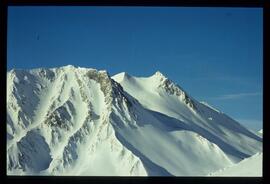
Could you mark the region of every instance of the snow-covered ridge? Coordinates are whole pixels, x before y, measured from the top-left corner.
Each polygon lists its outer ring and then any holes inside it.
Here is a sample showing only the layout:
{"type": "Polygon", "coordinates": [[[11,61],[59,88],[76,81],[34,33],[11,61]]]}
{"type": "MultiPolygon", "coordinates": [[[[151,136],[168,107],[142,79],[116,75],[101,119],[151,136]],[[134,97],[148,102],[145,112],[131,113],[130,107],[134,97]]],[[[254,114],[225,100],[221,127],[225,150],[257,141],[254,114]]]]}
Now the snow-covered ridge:
{"type": "Polygon", "coordinates": [[[201,101],[200,103],[206,106],[215,111],[219,113],[221,113],[219,110],[210,105],[206,102],[205,101],[201,101]]]}
{"type": "MultiPolygon", "coordinates": [[[[31,116],[25,113],[29,110],[18,104],[17,105],[23,114],[18,114],[19,119],[16,119],[16,111],[12,110],[8,104],[8,134],[10,138],[7,143],[9,148],[7,153],[8,165],[7,170],[9,174],[28,173],[38,174],[39,170],[30,163],[42,166],[42,174],[73,175],[77,172],[84,175],[85,170],[75,170],[80,164],[84,157],[80,150],[87,145],[87,148],[91,148],[89,154],[95,150],[101,154],[100,149],[107,149],[114,145],[121,148],[121,144],[114,136],[112,127],[109,123],[109,119],[113,96],[113,84],[106,71],[98,71],[93,69],[77,68],[70,66],[51,69],[39,69],[28,71],[23,71],[27,76],[29,72],[33,78],[39,82],[32,82],[31,85],[42,85],[44,89],[37,93],[37,102],[33,101],[25,89],[26,85],[20,85],[23,81],[19,79],[15,82],[13,86],[18,86],[22,96],[29,97],[25,100],[31,104],[34,103],[34,114],[31,116]],[[43,145],[48,148],[41,153],[46,155],[46,159],[41,160],[34,160],[33,154],[37,154],[36,150],[26,149],[22,154],[22,148],[27,147],[27,142],[23,141],[29,137],[27,132],[34,132],[36,136],[44,137],[42,144],[37,138],[31,145],[43,145]],[[15,122],[21,122],[21,115],[30,118],[25,118],[23,125],[15,122]],[[101,143],[103,139],[110,139],[109,144],[101,143]],[[37,118],[29,119],[33,116],[37,116],[37,118]],[[103,148],[97,148],[100,144],[103,148]],[[18,145],[25,145],[19,148],[18,145]],[[93,137],[91,143],[88,142],[93,137]],[[102,138],[105,134],[106,138],[102,138]]],[[[140,161],[136,156],[132,155],[130,151],[123,147],[122,150],[126,152],[122,154],[120,149],[111,152],[120,153],[130,159],[131,164],[114,174],[134,175],[146,175],[145,171],[140,161]]],[[[98,172],[104,171],[105,176],[106,172],[103,168],[95,171],[87,166],[86,170],[91,170],[85,175],[101,175],[98,172]]],[[[113,164],[107,175],[111,173],[117,165],[113,164]]],[[[108,154],[109,158],[116,159],[113,154],[108,154]]],[[[11,91],[10,97],[14,95],[14,91],[11,91]]],[[[7,103],[12,105],[12,101],[8,100],[7,103]]],[[[87,159],[94,164],[95,160],[87,159]]],[[[119,161],[120,166],[124,161],[119,161]]],[[[114,98],[121,98],[116,95],[114,98]]]]}
{"type": "Polygon", "coordinates": [[[172,175],[181,176],[203,176],[238,162],[247,157],[261,151],[262,138],[250,132],[229,117],[201,104],[191,97],[176,84],[159,72],[149,77],[134,77],[126,73],[121,73],[112,77],[105,70],[99,71],[92,68],[82,68],[69,65],[62,67],[49,69],[43,68],[28,70],[12,70],[7,73],[7,174],[12,175],[107,175],[136,176],[157,175],[168,176],[172,175]]]}
{"type": "Polygon", "coordinates": [[[168,78],[159,71],[157,71],[151,76],[149,77],[154,78],[164,79],[162,80],[166,79],[165,80],[168,79],[168,78]]]}
{"type": "Polygon", "coordinates": [[[192,110],[194,113],[196,108],[196,107],[194,102],[192,98],[187,95],[187,94],[180,86],[173,82],[163,74],[159,71],[156,71],[154,74],[149,77],[135,77],[130,75],[125,72],[122,72],[111,77],[114,79],[114,80],[123,85],[127,83],[131,83],[131,88],[135,88],[132,90],[140,90],[141,87],[146,87],[147,85],[147,91],[151,93],[156,93],[157,91],[160,95],[165,92],[170,95],[173,95],[181,101],[186,104],[186,106],[192,110]]]}
{"type": "Polygon", "coordinates": [[[129,79],[130,77],[130,75],[129,74],[125,72],[120,72],[122,73],[118,73],[118,74],[114,76],[114,79],[117,81],[121,81],[125,80],[125,78],[129,79]]]}

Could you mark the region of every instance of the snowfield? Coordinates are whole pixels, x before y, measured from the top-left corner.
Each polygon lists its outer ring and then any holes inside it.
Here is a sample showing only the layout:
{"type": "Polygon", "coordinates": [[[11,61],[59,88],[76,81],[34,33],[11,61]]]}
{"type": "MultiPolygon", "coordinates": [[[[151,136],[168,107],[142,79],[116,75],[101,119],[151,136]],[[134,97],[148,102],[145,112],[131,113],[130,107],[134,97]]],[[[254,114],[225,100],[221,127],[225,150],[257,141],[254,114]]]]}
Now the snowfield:
{"type": "Polygon", "coordinates": [[[235,176],[254,177],[262,177],[262,163],[263,159],[262,158],[263,154],[262,153],[258,153],[248,158],[247,158],[238,163],[226,168],[220,170],[216,172],[209,174],[211,176],[235,176]]]}
{"type": "MultiPolygon", "coordinates": [[[[238,175],[237,166],[247,162],[250,158],[253,163],[257,163],[256,169],[260,168],[259,159],[255,159],[262,151],[262,138],[249,130],[225,114],[204,102],[199,102],[188,95],[186,91],[159,72],[149,77],[135,77],[123,72],[112,77],[105,71],[98,71],[94,69],[76,67],[70,65],[59,68],[24,70],[12,70],[7,73],[7,171],[8,175],[37,175],[108,176],[211,176],[220,173],[223,168],[234,168],[235,174],[225,170],[228,175],[242,176],[241,168],[238,175]]],[[[255,168],[249,167],[251,174],[255,168]]]]}

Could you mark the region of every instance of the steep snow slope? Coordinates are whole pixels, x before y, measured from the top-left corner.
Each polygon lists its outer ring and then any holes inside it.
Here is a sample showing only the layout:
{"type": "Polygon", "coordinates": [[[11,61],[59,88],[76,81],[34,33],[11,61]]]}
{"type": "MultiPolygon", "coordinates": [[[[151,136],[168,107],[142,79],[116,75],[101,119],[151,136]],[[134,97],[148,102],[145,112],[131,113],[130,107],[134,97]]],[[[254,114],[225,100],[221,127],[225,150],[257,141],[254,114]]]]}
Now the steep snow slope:
{"type": "Polygon", "coordinates": [[[158,72],[149,78],[136,78],[124,73],[113,77],[118,83],[111,79],[107,72],[86,68],[76,68],[72,66],[59,67],[61,68],[25,70],[13,70],[7,73],[7,174],[12,175],[16,174],[29,175],[112,175],[133,176],[158,175],[201,176],[229,166],[261,150],[261,138],[255,135],[230,118],[209,106],[203,105],[187,95],[184,91],[158,72]]]}
{"type": "Polygon", "coordinates": [[[263,154],[262,153],[258,153],[246,159],[245,159],[240,162],[229,167],[225,168],[213,173],[209,174],[209,176],[235,176],[254,177],[261,177],[262,175],[262,158],[263,154]]]}
{"type": "Polygon", "coordinates": [[[91,69],[77,68],[70,66],[52,69],[40,69],[27,71],[19,70],[13,70],[7,74],[8,85],[7,94],[7,148],[7,170],[8,174],[39,174],[42,170],[42,174],[69,175],[145,175],[147,174],[139,158],[133,154],[121,144],[115,136],[113,126],[109,123],[110,93],[110,80],[106,72],[91,69]]]}
{"type": "Polygon", "coordinates": [[[221,148],[232,161],[237,162],[242,159],[250,156],[261,150],[262,144],[262,139],[248,130],[237,122],[209,105],[205,103],[200,103],[191,97],[181,88],[159,72],[156,72],[155,74],[149,77],[133,77],[126,73],[121,73],[114,76],[112,78],[122,85],[125,91],[135,98],[147,109],[161,113],[180,121],[190,130],[198,133],[209,141],[213,142],[221,148]]]}
{"type": "Polygon", "coordinates": [[[141,159],[149,175],[161,175],[161,171],[167,175],[177,175],[181,176],[200,175],[206,175],[208,171],[213,171],[225,165],[227,166],[233,164],[218,146],[207,140],[197,133],[193,132],[180,121],[162,114],[145,109],[129,95],[123,92],[126,98],[127,105],[121,106],[117,104],[113,107],[111,116],[113,125],[116,131],[116,135],[122,143],[141,159]],[[155,164],[154,168],[148,164],[149,162],[155,164]]]}

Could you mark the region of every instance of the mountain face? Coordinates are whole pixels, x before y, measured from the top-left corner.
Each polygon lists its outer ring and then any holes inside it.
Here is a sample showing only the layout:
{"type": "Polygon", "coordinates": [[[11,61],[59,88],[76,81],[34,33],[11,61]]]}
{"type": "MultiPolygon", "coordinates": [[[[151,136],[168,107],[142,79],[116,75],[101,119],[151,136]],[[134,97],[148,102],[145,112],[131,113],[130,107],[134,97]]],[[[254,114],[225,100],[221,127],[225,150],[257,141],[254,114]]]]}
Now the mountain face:
{"type": "Polygon", "coordinates": [[[145,78],[134,77],[125,73],[121,73],[112,77],[105,71],[99,71],[92,69],[69,66],[49,69],[15,70],[7,71],[7,175],[87,175],[116,176],[204,176],[239,162],[244,159],[262,151],[262,138],[251,132],[234,120],[205,103],[199,102],[192,98],[182,89],[158,71],[152,76],[145,78]]]}

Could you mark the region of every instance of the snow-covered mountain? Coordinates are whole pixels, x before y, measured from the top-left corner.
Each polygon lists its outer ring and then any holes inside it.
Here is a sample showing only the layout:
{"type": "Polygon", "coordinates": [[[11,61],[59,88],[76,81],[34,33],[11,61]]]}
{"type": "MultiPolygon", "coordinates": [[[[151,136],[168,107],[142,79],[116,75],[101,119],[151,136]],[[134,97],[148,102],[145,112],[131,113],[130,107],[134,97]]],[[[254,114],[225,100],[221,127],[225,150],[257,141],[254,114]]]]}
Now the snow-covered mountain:
{"type": "Polygon", "coordinates": [[[226,115],[207,104],[198,102],[190,96],[182,89],[158,71],[152,76],[144,78],[130,76],[126,73],[121,73],[112,77],[105,71],[98,71],[94,69],[69,66],[49,69],[15,70],[7,71],[7,172],[10,176],[15,174],[24,175],[92,175],[151,176],[159,175],[166,176],[170,175],[183,176],[203,176],[234,164],[244,159],[262,151],[262,138],[256,135],[226,115]]]}
{"type": "Polygon", "coordinates": [[[245,159],[238,163],[233,165],[210,174],[208,175],[211,176],[236,176],[255,177],[261,177],[262,175],[262,164],[263,158],[262,160],[263,154],[264,153],[260,152],[250,157],[245,159]]]}

